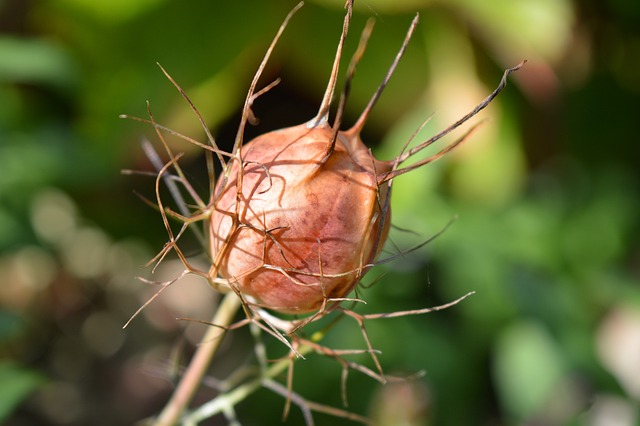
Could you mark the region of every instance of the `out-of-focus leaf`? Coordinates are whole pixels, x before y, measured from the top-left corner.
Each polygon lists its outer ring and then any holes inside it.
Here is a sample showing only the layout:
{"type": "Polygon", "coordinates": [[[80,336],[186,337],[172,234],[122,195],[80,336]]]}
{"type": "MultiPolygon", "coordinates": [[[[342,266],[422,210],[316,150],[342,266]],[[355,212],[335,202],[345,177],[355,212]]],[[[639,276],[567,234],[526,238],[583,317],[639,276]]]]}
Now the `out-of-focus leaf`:
{"type": "Polygon", "coordinates": [[[576,201],[583,205],[572,213],[565,223],[561,241],[564,256],[572,267],[583,272],[596,270],[614,262],[624,255],[625,245],[625,240],[633,231],[633,225],[637,218],[633,212],[637,211],[638,203],[637,195],[632,188],[625,187],[625,177],[614,174],[608,174],[597,178],[595,182],[584,182],[584,186],[593,186],[590,190],[589,200],[585,202],[576,201]]]}
{"type": "Polygon", "coordinates": [[[70,88],[76,79],[76,70],[68,54],[60,47],[45,40],[40,39],[34,40],[3,37],[0,40],[0,81],[31,83],[42,83],[62,88],[70,88]]]}
{"type": "Polygon", "coordinates": [[[139,0],[135,1],[121,0],[111,0],[107,2],[84,0],[57,0],[57,2],[62,4],[67,7],[76,9],[103,21],[116,22],[125,20],[135,16],[165,1],[166,0],[139,0]]]}
{"type": "Polygon", "coordinates": [[[51,144],[46,144],[39,145],[28,138],[20,137],[15,137],[8,143],[3,143],[0,147],[0,188],[0,194],[9,194],[19,188],[22,189],[34,187],[45,182],[55,176],[55,172],[60,160],[52,148],[51,144]]]}
{"type": "Polygon", "coordinates": [[[528,419],[544,409],[544,404],[549,402],[553,399],[558,385],[563,376],[563,367],[561,359],[556,347],[550,336],[537,323],[524,321],[515,323],[501,333],[496,343],[495,350],[494,377],[499,396],[506,411],[520,421],[528,419]]]}
{"type": "Polygon", "coordinates": [[[499,55],[503,58],[521,57],[525,54],[531,61],[536,57],[542,60],[553,61],[562,53],[570,39],[574,14],[571,2],[567,0],[520,0],[516,1],[506,0],[480,1],[472,0],[456,0],[456,7],[472,24],[499,55]]]}
{"type": "Polygon", "coordinates": [[[21,331],[24,325],[24,321],[21,317],[10,312],[5,310],[0,310],[0,343],[8,341],[21,331]]]}
{"type": "Polygon", "coordinates": [[[15,86],[0,84],[0,99],[3,99],[0,103],[0,139],[3,139],[7,137],[6,133],[19,122],[24,113],[24,101],[15,86]]]}
{"type": "Polygon", "coordinates": [[[456,153],[455,157],[457,161],[451,176],[451,188],[455,196],[470,202],[475,202],[478,206],[482,204],[501,205],[518,195],[525,179],[525,161],[519,135],[519,131],[509,115],[505,113],[504,117],[494,116],[488,124],[480,127],[477,133],[472,136],[472,140],[456,153]]]}
{"type": "Polygon", "coordinates": [[[0,207],[0,249],[3,249],[14,244],[20,240],[22,233],[21,224],[16,219],[13,214],[6,209],[0,207]]]}
{"type": "MultiPolygon", "coordinates": [[[[432,0],[396,0],[392,1],[384,0],[368,0],[365,2],[356,2],[354,8],[369,12],[389,14],[398,13],[411,13],[423,8],[436,2],[432,0]]],[[[344,0],[312,0],[317,3],[329,7],[340,8],[344,7],[344,0]]]]}
{"type": "Polygon", "coordinates": [[[0,362],[0,395],[3,395],[0,399],[0,423],[8,417],[18,404],[42,383],[44,382],[44,377],[40,374],[34,371],[9,362],[0,362]]]}

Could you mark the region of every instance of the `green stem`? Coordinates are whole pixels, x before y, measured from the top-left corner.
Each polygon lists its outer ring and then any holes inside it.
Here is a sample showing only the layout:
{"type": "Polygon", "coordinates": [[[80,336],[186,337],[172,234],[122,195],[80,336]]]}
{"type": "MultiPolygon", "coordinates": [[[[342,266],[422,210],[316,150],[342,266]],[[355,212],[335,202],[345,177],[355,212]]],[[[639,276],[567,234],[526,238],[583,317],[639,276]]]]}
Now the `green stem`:
{"type": "MultiPolygon", "coordinates": [[[[153,426],[174,426],[179,422],[183,412],[190,403],[204,376],[225,334],[225,329],[217,327],[210,327],[201,342],[184,375],[180,381],[171,398],[153,424],[153,426]]],[[[223,327],[228,326],[234,318],[236,312],[241,305],[240,299],[231,291],[224,298],[220,304],[212,321],[216,325],[223,327]]]]}
{"type": "MultiPolygon", "coordinates": [[[[228,409],[233,407],[243,400],[248,396],[261,388],[265,380],[272,379],[289,367],[291,359],[282,359],[274,364],[267,370],[258,377],[248,382],[243,384],[228,392],[220,395],[214,399],[204,404],[191,413],[185,419],[186,425],[194,425],[201,421],[223,412],[228,409]]],[[[311,352],[311,347],[304,345],[299,349],[299,353],[303,355],[311,352]]]]}

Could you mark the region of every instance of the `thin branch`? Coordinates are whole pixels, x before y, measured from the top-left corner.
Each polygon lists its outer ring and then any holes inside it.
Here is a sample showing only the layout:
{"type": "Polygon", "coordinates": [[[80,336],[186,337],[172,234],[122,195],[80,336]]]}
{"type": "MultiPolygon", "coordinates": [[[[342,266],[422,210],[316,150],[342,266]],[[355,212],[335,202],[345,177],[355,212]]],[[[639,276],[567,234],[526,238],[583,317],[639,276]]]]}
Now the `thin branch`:
{"type": "Polygon", "coordinates": [[[244,103],[242,116],[236,137],[233,150],[233,154],[240,155],[240,148],[243,142],[245,126],[250,116],[249,111],[255,98],[254,96],[256,87],[259,79],[279,39],[292,16],[304,5],[301,1],[291,10],[279,28],[266,53],[252,81],[244,103]]]}
{"type": "Polygon", "coordinates": [[[356,69],[358,64],[361,60],[374,27],[375,22],[373,19],[369,19],[363,31],[356,51],[352,57],[348,68],[343,89],[340,98],[336,114],[332,128],[332,138],[326,154],[320,162],[321,166],[326,163],[333,153],[342,122],[343,117],[346,104],[350,93],[352,81],[355,75],[356,69]]]}
{"type": "Polygon", "coordinates": [[[178,90],[180,94],[187,102],[192,110],[196,115],[202,127],[206,134],[208,140],[211,145],[218,153],[218,158],[220,162],[224,167],[226,164],[224,159],[220,153],[216,142],[214,138],[200,113],[186,93],[181,87],[165,69],[158,63],[156,63],[166,77],[174,86],[178,90]]]}
{"type": "MultiPolygon", "coordinates": [[[[225,333],[220,331],[218,327],[211,327],[206,333],[191,362],[174,393],[169,401],[159,416],[153,424],[153,426],[172,426],[178,423],[181,417],[183,412],[187,407],[201,383],[211,361],[216,352],[225,333]]],[[[223,327],[231,323],[240,305],[240,299],[232,292],[226,295],[218,307],[212,322],[223,327]]]]}
{"type": "Polygon", "coordinates": [[[330,78],[320,106],[320,108],[317,114],[307,125],[310,128],[314,128],[327,123],[331,104],[336,85],[340,61],[344,45],[351,21],[353,10],[353,0],[348,0],[345,6],[347,10],[343,24],[343,29],[339,40],[330,78]]]}
{"type": "Polygon", "coordinates": [[[457,128],[464,123],[477,114],[491,103],[491,102],[506,86],[508,77],[511,73],[520,69],[527,61],[522,61],[517,65],[504,71],[503,75],[499,84],[495,90],[472,110],[464,116],[445,129],[434,136],[396,158],[395,162],[399,165],[409,158],[438,140],[457,128]]]}
{"type": "Polygon", "coordinates": [[[416,14],[407,33],[403,43],[385,77],[383,81],[378,88],[357,121],[348,132],[352,132],[356,134],[360,133],[367,119],[369,114],[381,95],[384,89],[388,83],[398,64],[405,52],[414,31],[418,23],[419,18],[419,14],[416,14]]]}
{"type": "Polygon", "coordinates": [[[419,315],[432,312],[443,310],[451,307],[459,303],[471,295],[475,294],[475,291],[472,291],[457,299],[451,302],[441,305],[433,307],[414,310],[400,311],[395,312],[361,315],[362,319],[367,320],[373,319],[388,318],[393,318],[411,315],[419,315]]]}

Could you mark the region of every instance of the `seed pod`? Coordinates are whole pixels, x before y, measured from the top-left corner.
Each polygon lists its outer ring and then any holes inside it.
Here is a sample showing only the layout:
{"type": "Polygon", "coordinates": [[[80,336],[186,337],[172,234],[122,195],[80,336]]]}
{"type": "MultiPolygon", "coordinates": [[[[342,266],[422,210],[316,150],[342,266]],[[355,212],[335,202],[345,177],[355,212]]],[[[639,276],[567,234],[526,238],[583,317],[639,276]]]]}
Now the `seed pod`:
{"type": "Polygon", "coordinates": [[[389,171],[387,166],[375,160],[357,136],[339,132],[333,145],[334,131],[327,125],[310,127],[305,124],[268,133],[258,137],[243,147],[242,158],[245,165],[240,179],[236,162],[232,168],[229,180],[218,200],[211,218],[211,241],[213,253],[220,253],[219,273],[236,284],[241,293],[252,296],[258,303],[281,312],[306,312],[318,309],[326,299],[342,298],[351,291],[378,253],[387,235],[390,221],[388,209],[383,213],[380,202],[386,195],[385,185],[378,187],[377,170],[389,171]],[[239,180],[243,188],[238,190],[239,180]]]}
{"type": "Polygon", "coordinates": [[[383,82],[356,124],[347,131],[339,131],[344,104],[350,83],[372,27],[367,26],[348,72],[336,119],[332,127],[328,123],[328,112],[335,86],[342,48],[350,22],[352,1],[347,3],[347,12],[330,80],[318,115],[308,123],[264,134],[240,147],[244,125],[251,115],[249,107],[254,97],[252,92],[260,72],[256,75],[247,99],[233,157],[216,187],[210,219],[210,245],[214,263],[212,271],[226,279],[235,290],[247,300],[260,306],[283,313],[303,313],[330,308],[348,295],[371,266],[387,238],[390,222],[389,198],[392,178],[438,159],[463,141],[470,131],[435,155],[404,168],[398,168],[401,163],[450,132],[486,106],[504,86],[507,74],[520,66],[506,71],[501,86],[466,116],[435,136],[389,161],[376,160],[360,138],[360,132],[370,111],[387,83],[405,49],[417,22],[416,16],[401,48],[383,82]]]}

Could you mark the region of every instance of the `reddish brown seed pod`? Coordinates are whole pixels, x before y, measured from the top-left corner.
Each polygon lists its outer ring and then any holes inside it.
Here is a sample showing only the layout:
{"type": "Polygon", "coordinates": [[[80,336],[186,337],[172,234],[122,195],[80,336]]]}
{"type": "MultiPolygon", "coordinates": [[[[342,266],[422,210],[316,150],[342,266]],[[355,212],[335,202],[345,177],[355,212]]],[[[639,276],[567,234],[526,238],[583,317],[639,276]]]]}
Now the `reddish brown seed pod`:
{"type": "MultiPolygon", "coordinates": [[[[394,178],[436,160],[463,142],[476,126],[435,154],[402,168],[404,162],[460,126],[488,105],[505,86],[508,75],[521,67],[522,63],[506,71],[498,87],[469,113],[436,135],[409,148],[410,139],[396,158],[386,161],[377,160],[359,137],[369,114],[390,78],[417,23],[417,17],[413,20],[403,44],[384,80],[357,121],[349,130],[341,131],[340,126],[351,81],[372,27],[368,23],[348,70],[334,123],[329,125],[328,115],[335,87],[342,49],[352,14],[353,0],[348,0],[344,25],[328,85],[317,116],[308,122],[262,135],[244,144],[244,128],[253,117],[251,106],[255,99],[274,85],[256,92],[257,83],[274,46],[292,15],[301,7],[301,3],[289,13],[270,46],[252,82],[246,98],[233,150],[226,153],[219,148],[199,112],[180,86],[163,70],[197,116],[210,144],[205,144],[156,123],[149,109],[149,120],[135,119],[152,124],[170,159],[164,166],[152,147],[146,153],[156,168],[156,201],[170,239],[151,262],[159,265],[171,251],[175,252],[185,267],[181,274],[167,282],[155,282],[160,288],[131,318],[124,327],[164,290],[187,274],[194,274],[206,279],[213,289],[236,292],[226,296],[218,307],[210,327],[170,401],[156,421],[158,425],[176,424],[189,404],[225,332],[251,322],[290,348],[290,357],[267,371],[264,350],[256,351],[263,373],[257,378],[260,385],[283,365],[289,365],[286,413],[291,402],[301,405],[309,425],[311,409],[367,423],[366,418],[318,404],[314,407],[292,393],[293,359],[311,350],[336,359],[343,365],[343,399],[346,405],[346,380],[349,369],[358,370],[384,383],[386,379],[364,326],[364,320],[422,314],[453,306],[471,294],[437,307],[387,313],[362,315],[341,306],[342,312],[356,320],[366,343],[367,349],[345,352],[370,354],[377,371],[356,363],[346,363],[342,354],[296,332],[343,302],[366,272],[374,265],[389,232],[391,217],[389,199],[394,178]],[[206,203],[191,187],[178,163],[180,156],[174,154],[162,135],[167,132],[206,150],[211,183],[216,179],[211,160],[215,154],[224,169],[206,203]],[[194,230],[199,240],[208,242],[211,265],[206,271],[193,266],[179,247],[178,241],[187,229],[194,230]],[[163,203],[159,185],[164,181],[180,209],[178,214],[163,203]],[[294,314],[316,312],[306,318],[286,321],[261,309],[294,314]],[[193,209],[186,204],[175,182],[181,182],[195,203],[193,209]],[[239,304],[244,307],[247,318],[231,325],[239,304]],[[206,220],[206,238],[193,224],[206,220]],[[183,223],[177,234],[169,222],[170,217],[183,223]]],[[[213,404],[228,407],[225,393],[189,415],[190,422],[202,420],[202,408],[211,416],[213,404]]]]}
{"type": "Polygon", "coordinates": [[[389,210],[383,211],[381,202],[386,196],[387,185],[378,186],[378,172],[390,170],[388,166],[374,159],[357,135],[339,132],[333,144],[334,131],[326,124],[313,127],[304,124],[261,135],[242,148],[243,170],[240,179],[236,162],[232,168],[229,180],[217,201],[211,219],[211,243],[213,253],[219,253],[219,273],[237,286],[241,293],[251,296],[261,305],[282,312],[306,312],[319,309],[325,300],[345,297],[368,269],[385,241],[390,223],[389,210]],[[241,180],[242,190],[237,189],[241,180]]]}
{"type": "Polygon", "coordinates": [[[348,2],[344,24],[330,80],[318,115],[307,123],[264,134],[242,146],[243,126],[251,115],[250,108],[258,72],[248,96],[233,156],[216,185],[210,217],[209,240],[213,263],[211,276],[220,275],[247,301],[272,310],[285,313],[303,313],[330,308],[349,294],[372,264],[386,240],[390,224],[389,195],[393,178],[438,159],[463,141],[475,127],[436,154],[404,168],[399,168],[400,164],[458,127],[486,106],[506,84],[506,76],[521,65],[506,71],[499,87],[470,113],[440,133],[388,161],[378,161],[360,139],[360,132],[370,111],[386,85],[398,62],[417,23],[416,15],[403,45],[383,82],[356,124],[347,131],[339,131],[345,101],[350,83],[372,27],[368,25],[348,70],[343,93],[334,124],[328,125],[328,113],[336,82],[339,61],[352,13],[352,2],[348,2]]]}

